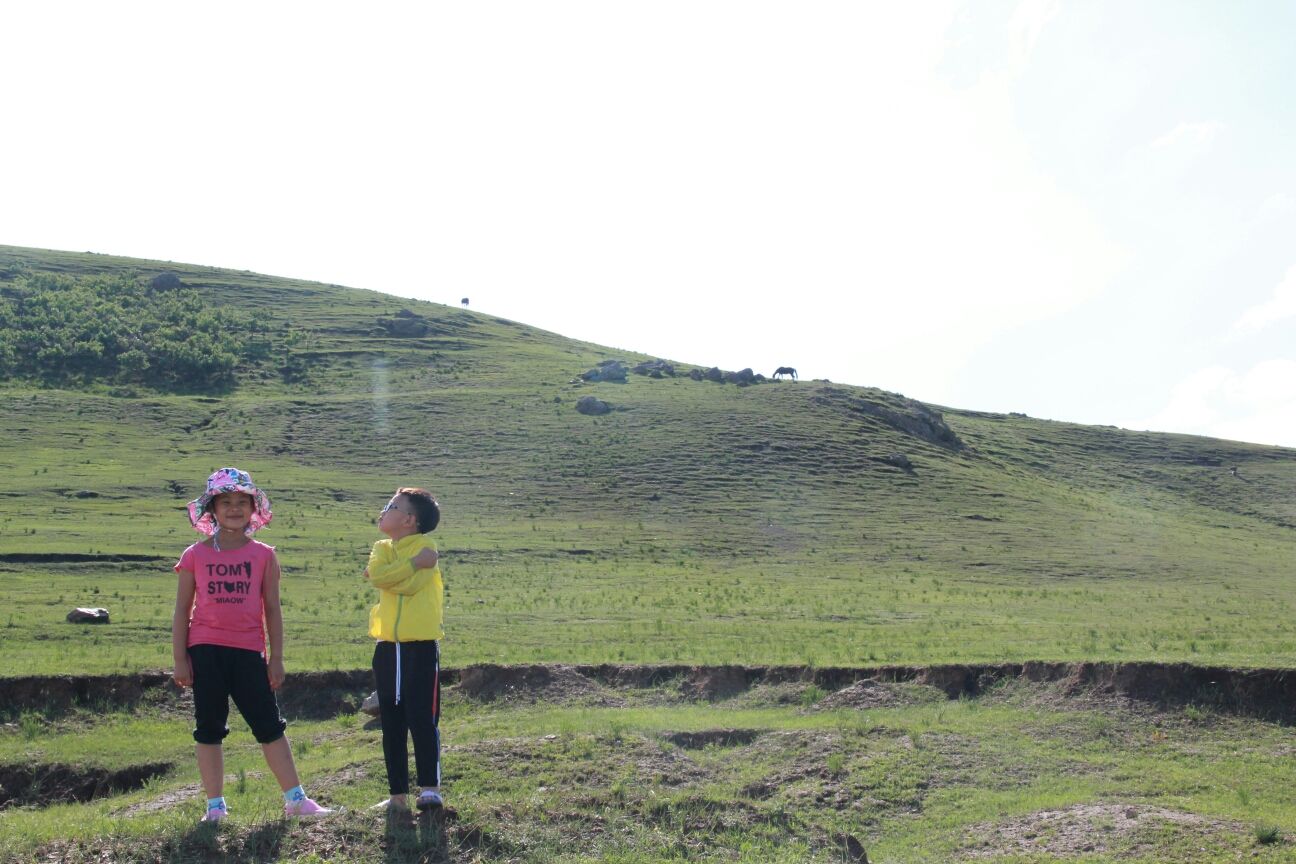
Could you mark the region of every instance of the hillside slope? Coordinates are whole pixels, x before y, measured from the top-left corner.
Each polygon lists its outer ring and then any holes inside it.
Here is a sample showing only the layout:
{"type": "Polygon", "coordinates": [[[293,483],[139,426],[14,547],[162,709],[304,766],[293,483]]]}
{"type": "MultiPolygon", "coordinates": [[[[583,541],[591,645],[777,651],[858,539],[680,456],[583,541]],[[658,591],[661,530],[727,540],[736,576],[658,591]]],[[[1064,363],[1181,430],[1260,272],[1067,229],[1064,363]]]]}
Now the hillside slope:
{"type": "Polygon", "coordinates": [[[689,379],[687,362],[662,379],[631,375],[626,383],[585,383],[576,376],[610,357],[634,363],[645,358],[469,311],[353,289],[204,267],[0,246],[0,294],[32,271],[83,276],[130,273],[143,280],[171,271],[213,305],[235,305],[293,330],[292,376],[241,368],[236,385],[219,393],[176,393],[110,386],[59,389],[11,380],[0,391],[0,467],[10,479],[0,494],[0,566],[14,613],[0,628],[7,674],[165,666],[172,586],[169,565],[193,536],[180,510],[213,468],[234,463],[251,471],[270,493],[277,519],[265,534],[285,563],[289,648],[300,666],[352,668],[366,661],[362,624],[370,595],[358,577],[377,508],[400,482],[428,485],[443,501],[451,663],[512,660],[799,663],[944,662],[1039,659],[1179,659],[1262,666],[1296,665],[1296,638],[1287,593],[1296,541],[1296,451],[1177,435],[1132,432],[922,405],[897,394],[818,381],[724,384],[689,379]],[[114,624],[91,632],[61,623],[70,605],[113,607],[114,624]],[[574,410],[585,394],[607,401],[615,410],[598,418],[574,410]]]}

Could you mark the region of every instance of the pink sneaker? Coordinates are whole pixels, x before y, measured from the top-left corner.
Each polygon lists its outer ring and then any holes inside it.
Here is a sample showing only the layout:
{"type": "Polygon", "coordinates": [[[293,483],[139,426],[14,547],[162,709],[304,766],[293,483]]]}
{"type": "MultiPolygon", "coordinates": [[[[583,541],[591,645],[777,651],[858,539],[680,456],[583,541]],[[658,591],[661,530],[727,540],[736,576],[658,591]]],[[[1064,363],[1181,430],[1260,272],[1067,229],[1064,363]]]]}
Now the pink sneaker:
{"type": "Polygon", "coordinates": [[[202,822],[219,822],[225,819],[228,814],[225,808],[214,807],[209,809],[200,821],[202,822]]]}
{"type": "Polygon", "coordinates": [[[310,819],[323,817],[332,814],[333,810],[321,806],[308,797],[284,805],[285,817],[296,818],[306,818],[310,819]]]}

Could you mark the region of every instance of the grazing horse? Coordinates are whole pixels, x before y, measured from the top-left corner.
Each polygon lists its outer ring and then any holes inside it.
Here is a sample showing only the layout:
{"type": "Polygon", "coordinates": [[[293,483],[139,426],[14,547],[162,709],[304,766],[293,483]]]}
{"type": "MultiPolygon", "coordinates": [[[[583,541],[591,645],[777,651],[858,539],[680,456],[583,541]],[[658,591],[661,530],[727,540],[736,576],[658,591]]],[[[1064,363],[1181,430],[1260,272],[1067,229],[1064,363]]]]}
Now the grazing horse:
{"type": "Polygon", "coordinates": [[[791,377],[794,381],[797,380],[797,372],[795,368],[783,366],[778,368],[773,374],[773,378],[778,379],[786,375],[791,377]]]}

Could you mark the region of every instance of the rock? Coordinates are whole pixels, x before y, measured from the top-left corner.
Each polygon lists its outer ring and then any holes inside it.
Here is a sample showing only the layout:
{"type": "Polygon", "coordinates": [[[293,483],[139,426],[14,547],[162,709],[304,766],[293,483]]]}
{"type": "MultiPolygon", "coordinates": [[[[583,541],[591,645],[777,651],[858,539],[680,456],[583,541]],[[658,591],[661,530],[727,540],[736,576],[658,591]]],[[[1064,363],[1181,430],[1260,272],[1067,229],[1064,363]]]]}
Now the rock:
{"type": "Polygon", "coordinates": [[[735,384],[738,386],[747,386],[755,381],[755,374],[751,368],[746,368],[737,372],[728,372],[724,373],[723,377],[726,382],[735,384]]]}
{"type": "Polygon", "coordinates": [[[380,712],[378,701],[378,695],[376,691],[372,691],[363,701],[360,708],[361,712],[374,717],[379,716],[380,712]]]}
{"type": "Polygon", "coordinates": [[[663,360],[655,360],[642,362],[631,368],[631,372],[641,375],[647,375],[654,378],[661,378],[664,376],[669,376],[673,377],[677,374],[673,365],[663,360]]]}
{"type": "Polygon", "coordinates": [[[177,273],[168,271],[157,274],[150,282],[151,289],[155,291],[168,291],[175,290],[184,286],[181,280],[177,273]]]}
{"type": "Polygon", "coordinates": [[[891,453],[881,459],[882,462],[889,464],[907,471],[913,471],[912,463],[906,455],[902,453],[891,453]]]}
{"type": "Polygon", "coordinates": [[[92,623],[97,624],[101,623],[105,624],[110,623],[109,610],[102,608],[78,607],[67,613],[66,620],[71,623],[92,623]]]}
{"type": "Polygon", "coordinates": [[[600,416],[611,412],[612,408],[609,404],[593,396],[587,395],[578,400],[576,404],[576,410],[580,413],[593,416],[600,416]]]}
{"type": "Polygon", "coordinates": [[[100,493],[90,490],[79,490],[70,494],[74,497],[80,499],[100,498],[100,493]]]}
{"type": "Polygon", "coordinates": [[[401,310],[395,317],[377,319],[388,336],[400,338],[417,338],[427,335],[432,329],[426,320],[407,310],[401,310]]]}
{"type": "Polygon", "coordinates": [[[601,363],[596,367],[578,376],[584,381],[597,382],[619,382],[624,383],[627,379],[628,370],[625,364],[618,360],[608,360],[601,363]]]}
{"type": "Polygon", "coordinates": [[[702,381],[704,378],[704,371],[698,368],[694,368],[689,371],[688,376],[691,379],[695,381],[702,381]]]}
{"type": "Polygon", "coordinates": [[[707,380],[719,383],[724,381],[724,373],[717,367],[712,367],[702,374],[706,381],[707,380]]]}
{"type": "Polygon", "coordinates": [[[900,431],[953,451],[962,451],[965,445],[957,435],[945,422],[941,413],[917,401],[895,394],[882,394],[878,396],[858,397],[843,388],[821,387],[813,401],[820,405],[843,408],[851,412],[871,417],[900,431]]]}

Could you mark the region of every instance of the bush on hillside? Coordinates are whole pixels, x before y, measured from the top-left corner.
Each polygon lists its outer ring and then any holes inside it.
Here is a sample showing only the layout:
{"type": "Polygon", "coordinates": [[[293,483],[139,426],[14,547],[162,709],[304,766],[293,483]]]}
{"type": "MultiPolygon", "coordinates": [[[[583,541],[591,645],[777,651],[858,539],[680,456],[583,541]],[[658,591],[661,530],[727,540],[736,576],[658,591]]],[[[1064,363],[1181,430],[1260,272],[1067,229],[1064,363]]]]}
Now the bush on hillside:
{"type": "Polygon", "coordinates": [[[62,386],[99,382],[141,384],[162,389],[211,389],[230,385],[239,365],[267,357],[274,346],[269,330],[236,311],[207,305],[193,288],[169,286],[163,291],[128,276],[74,278],[52,273],[31,273],[21,276],[0,293],[0,374],[62,386]]]}

